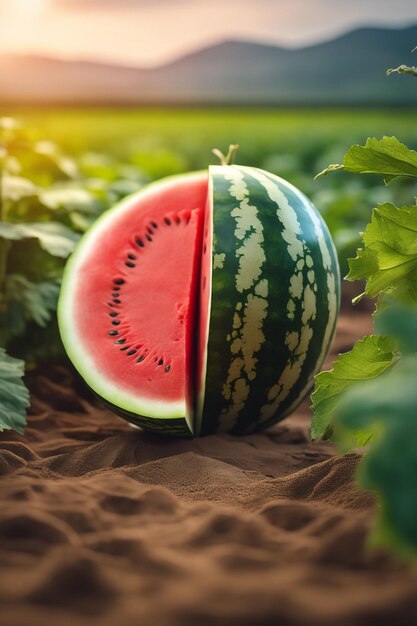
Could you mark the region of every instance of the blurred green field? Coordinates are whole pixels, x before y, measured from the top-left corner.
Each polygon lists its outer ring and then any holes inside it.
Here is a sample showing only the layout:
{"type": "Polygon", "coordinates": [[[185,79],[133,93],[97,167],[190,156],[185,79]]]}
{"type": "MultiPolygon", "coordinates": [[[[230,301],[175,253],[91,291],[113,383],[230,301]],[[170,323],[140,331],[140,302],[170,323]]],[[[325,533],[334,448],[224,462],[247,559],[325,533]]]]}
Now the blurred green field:
{"type": "Polygon", "coordinates": [[[352,254],[358,242],[358,233],[367,221],[373,205],[395,198],[397,202],[404,187],[404,198],[409,197],[410,191],[401,181],[385,188],[378,178],[338,174],[315,182],[313,177],[330,163],[339,162],[348,148],[354,143],[362,143],[370,136],[394,135],[412,148],[417,148],[417,110],[391,109],[360,110],[322,109],[305,110],[188,109],[58,109],[54,110],[22,111],[16,115],[25,125],[38,129],[40,134],[55,141],[66,151],[78,159],[87,176],[114,180],[120,185],[120,179],[135,179],[138,171],[142,174],[144,181],[183,171],[203,168],[216,161],[211,152],[213,146],[225,150],[230,143],[240,143],[238,162],[264,168],[286,178],[310,196],[324,216],[334,236],[345,269],[347,256],[352,254]]]}
{"type": "Polygon", "coordinates": [[[239,158],[242,163],[263,166],[268,158],[279,155],[290,155],[297,160],[304,170],[311,166],[311,176],[317,168],[327,164],[329,157],[340,157],[346,148],[353,143],[362,141],[369,135],[395,134],[401,141],[417,144],[416,111],[396,109],[390,110],[334,110],[320,109],[304,110],[190,109],[186,110],[170,109],[67,109],[59,110],[22,111],[18,116],[27,124],[39,128],[47,136],[54,139],[73,155],[88,151],[110,152],[119,158],[126,158],[138,152],[148,152],[154,162],[156,154],[171,150],[176,157],[176,167],[202,167],[212,159],[210,152],[213,147],[226,148],[229,143],[240,143],[239,158]]]}
{"type": "Polygon", "coordinates": [[[359,241],[358,233],[368,221],[371,208],[380,202],[410,198],[410,183],[396,182],[385,188],[378,177],[364,177],[339,174],[315,181],[314,176],[329,164],[340,161],[348,148],[355,143],[363,143],[368,136],[394,135],[412,148],[417,148],[417,111],[408,109],[277,109],[109,109],[71,108],[10,111],[0,111],[4,115],[12,114],[43,137],[53,140],[66,152],[77,160],[84,176],[97,181],[108,180],[119,197],[133,191],[147,181],[184,171],[203,168],[217,160],[210,152],[214,146],[225,151],[230,143],[240,143],[237,162],[263,168],[286,178],[307,194],[323,214],[335,239],[342,265],[342,271],[346,270],[346,259],[353,254],[359,241]]]}
{"type": "Polygon", "coordinates": [[[168,175],[201,168],[217,161],[211,151],[214,146],[226,152],[229,143],[240,143],[237,162],[263,168],[279,175],[291,182],[309,196],[324,217],[334,238],[343,274],[347,273],[347,258],[354,256],[360,241],[359,233],[369,221],[371,210],[379,203],[393,201],[398,205],[409,204],[410,198],[417,196],[417,184],[406,180],[396,180],[386,187],[380,177],[338,173],[314,181],[314,176],[331,163],[340,162],[352,143],[363,143],[368,136],[394,135],[412,148],[417,148],[416,110],[234,110],[66,109],[0,111],[8,119],[0,120],[0,174],[2,178],[1,200],[2,220],[12,223],[13,237],[3,241],[3,277],[6,321],[1,326],[9,332],[0,342],[13,354],[31,363],[64,357],[58,336],[54,310],[65,260],[79,236],[91,226],[101,213],[125,196],[140,189],[149,181],[168,175]],[[25,233],[22,224],[36,224],[38,239],[25,233]],[[44,228],[52,230],[62,238],[57,241],[44,232],[44,228]]]}

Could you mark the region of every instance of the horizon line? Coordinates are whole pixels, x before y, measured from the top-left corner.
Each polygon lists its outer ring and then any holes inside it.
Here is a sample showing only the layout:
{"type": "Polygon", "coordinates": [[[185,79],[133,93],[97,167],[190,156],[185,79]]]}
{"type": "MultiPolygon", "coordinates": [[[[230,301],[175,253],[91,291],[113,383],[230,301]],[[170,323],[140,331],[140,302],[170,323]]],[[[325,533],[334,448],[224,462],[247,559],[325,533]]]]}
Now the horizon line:
{"type": "Polygon", "coordinates": [[[156,64],[144,65],[124,63],[114,60],[91,56],[53,55],[27,51],[15,52],[11,51],[5,52],[0,52],[0,59],[5,58],[22,59],[26,58],[67,63],[80,63],[127,69],[149,71],[166,67],[202,51],[228,43],[243,43],[257,45],[292,52],[307,50],[341,39],[355,32],[362,30],[394,30],[398,31],[411,29],[417,27],[417,21],[411,23],[407,20],[403,25],[393,24],[394,25],[363,23],[355,27],[341,30],[333,36],[320,39],[306,44],[296,46],[285,45],[266,39],[259,39],[232,37],[228,38],[214,39],[205,45],[191,48],[187,51],[174,56],[169,60],[156,64]]]}

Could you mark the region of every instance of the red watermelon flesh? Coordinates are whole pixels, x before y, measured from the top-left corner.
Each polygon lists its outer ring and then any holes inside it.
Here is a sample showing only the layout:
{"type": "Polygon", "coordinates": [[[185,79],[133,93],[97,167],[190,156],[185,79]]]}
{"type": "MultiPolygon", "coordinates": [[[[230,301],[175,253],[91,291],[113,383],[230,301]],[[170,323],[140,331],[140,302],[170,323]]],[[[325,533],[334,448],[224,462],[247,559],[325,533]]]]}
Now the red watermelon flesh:
{"type": "Polygon", "coordinates": [[[65,288],[72,291],[62,295],[66,305],[61,313],[61,325],[67,338],[66,346],[73,361],[92,388],[105,399],[126,410],[151,416],[186,416],[190,426],[193,418],[193,390],[195,382],[196,324],[204,215],[207,198],[208,179],[207,172],[169,179],[164,184],[152,185],[145,191],[104,215],[83,241],[79,250],[70,263],[78,278],[65,288]],[[68,336],[73,338],[72,351],[68,336]],[[124,402],[118,401],[119,393],[124,402]]]}

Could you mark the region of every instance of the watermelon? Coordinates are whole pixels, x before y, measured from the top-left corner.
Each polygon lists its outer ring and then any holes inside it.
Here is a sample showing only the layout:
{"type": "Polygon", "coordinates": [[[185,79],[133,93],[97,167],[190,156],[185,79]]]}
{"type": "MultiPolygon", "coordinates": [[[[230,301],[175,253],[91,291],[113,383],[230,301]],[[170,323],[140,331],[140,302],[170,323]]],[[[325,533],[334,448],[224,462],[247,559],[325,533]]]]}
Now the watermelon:
{"type": "Polygon", "coordinates": [[[330,348],[336,322],[340,293],[340,280],[336,253],[329,232],[315,207],[298,189],[279,177],[253,167],[217,165],[207,171],[171,177],[147,186],[104,214],[85,235],[66,266],[57,310],[61,336],[70,359],[91,388],[116,412],[138,427],[175,436],[193,436],[221,432],[245,434],[266,428],[291,413],[307,393],[330,348]]]}

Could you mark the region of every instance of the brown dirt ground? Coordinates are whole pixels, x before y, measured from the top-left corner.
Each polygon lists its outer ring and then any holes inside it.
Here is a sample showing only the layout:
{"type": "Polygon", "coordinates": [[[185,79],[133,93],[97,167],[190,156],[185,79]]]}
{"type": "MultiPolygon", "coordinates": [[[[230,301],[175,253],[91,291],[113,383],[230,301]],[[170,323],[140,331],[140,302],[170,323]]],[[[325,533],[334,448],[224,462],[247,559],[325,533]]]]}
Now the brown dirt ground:
{"type": "MultiPolygon", "coordinates": [[[[311,443],[308,434],[310,414],[307,401],[291,418],[264,433],[235,439],[225,434],[192,441],[170,441],[135,430],[109,412],[85,398],[70,372],[57,368],[34,377],[32,406],[26,437],[3,433],[0,438],[0,626],[274,626],[410,626],[417,623],[417,575],[383,552],[370,552],[366,547],[366,537],[376,505],[371,495],[359,491],[353,480],[358,460],[356,456],[337,457],[329,443],[311,443]]],[[[333,353],[348,349],[352,342],[369,330],[369,315],[357,309],[354,315],[342,313],[333,353]]]]}

